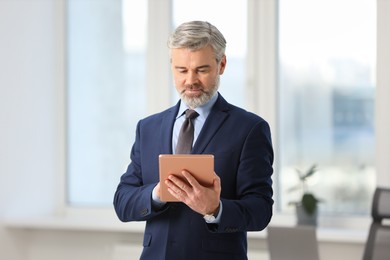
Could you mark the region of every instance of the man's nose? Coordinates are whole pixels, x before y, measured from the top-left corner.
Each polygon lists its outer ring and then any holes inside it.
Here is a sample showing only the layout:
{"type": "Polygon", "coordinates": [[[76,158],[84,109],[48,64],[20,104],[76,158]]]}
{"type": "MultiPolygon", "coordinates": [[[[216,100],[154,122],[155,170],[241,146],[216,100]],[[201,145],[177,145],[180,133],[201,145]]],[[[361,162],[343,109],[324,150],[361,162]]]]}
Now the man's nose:
{"type": "Polygon", "coordinates": [[[191,85],[198,82],[198,76],[196,72],[189,72],[187,73],[186,82],[187,84],[191,85]]]}

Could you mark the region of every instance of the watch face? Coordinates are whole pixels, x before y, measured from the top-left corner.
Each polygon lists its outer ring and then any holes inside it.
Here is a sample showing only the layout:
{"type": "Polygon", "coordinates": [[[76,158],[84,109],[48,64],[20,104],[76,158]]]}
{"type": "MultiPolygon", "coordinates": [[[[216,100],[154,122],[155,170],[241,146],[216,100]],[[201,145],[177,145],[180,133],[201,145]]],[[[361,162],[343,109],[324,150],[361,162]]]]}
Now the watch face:
{"type": "Polygon", "coordinates": [[[212,215],[205,215],[204,218],[207,222],[211,222],[215,221],[215,217],[212,215]]]}

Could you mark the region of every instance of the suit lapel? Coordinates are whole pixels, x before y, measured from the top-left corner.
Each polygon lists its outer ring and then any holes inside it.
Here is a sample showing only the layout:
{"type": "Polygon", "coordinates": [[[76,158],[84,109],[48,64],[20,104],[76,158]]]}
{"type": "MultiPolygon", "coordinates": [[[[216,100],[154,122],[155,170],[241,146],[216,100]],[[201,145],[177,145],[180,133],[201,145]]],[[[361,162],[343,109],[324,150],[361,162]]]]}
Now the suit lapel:
{"type": "Polygon", "coordinates": [[[179,108],[180,102],[180,101],[175,105],[177,106],[172,107],[166,111],[163,116],[161,125],[160,138],[160,154],[171,154],[173,153],[172,148],[172,139],[173,127],[176,115],[179,108]]]}
{"type": "Polygon", "coordinates": [[[193,148],[192,153],[195,154],[202,154],[205,149],[211,140],[218,130],[223,124],[223,123],[227,118],[229,114],[228,113],[229,107],[228,109],[228,104],[223,97],[219,94],[218,99],[212,109],[201,131],[193,148]]]}

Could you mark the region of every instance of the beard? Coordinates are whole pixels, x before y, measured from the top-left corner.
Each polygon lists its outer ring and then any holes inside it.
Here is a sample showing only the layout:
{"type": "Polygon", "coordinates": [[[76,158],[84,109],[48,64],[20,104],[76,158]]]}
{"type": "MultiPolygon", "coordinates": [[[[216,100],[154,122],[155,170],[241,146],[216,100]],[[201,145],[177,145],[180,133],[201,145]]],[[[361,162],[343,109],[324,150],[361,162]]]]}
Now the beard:
{"type": "Polygon", "coordinates": [[[185,89],[179,93],[182,101],[188,106],[193,109],[197,107],[201,106],[207,103],[214,95],[218,90],[220,81],[220,76],[219,74],[216,78],[214,83],[212,87],[207,91],[205,91],[202,85],[189,85],[185,86],[185,89]],[[202,92],[200,96],[187,96],[186,94],[186,90],[190,90],[192,89],[198,89],[202,92]]]}

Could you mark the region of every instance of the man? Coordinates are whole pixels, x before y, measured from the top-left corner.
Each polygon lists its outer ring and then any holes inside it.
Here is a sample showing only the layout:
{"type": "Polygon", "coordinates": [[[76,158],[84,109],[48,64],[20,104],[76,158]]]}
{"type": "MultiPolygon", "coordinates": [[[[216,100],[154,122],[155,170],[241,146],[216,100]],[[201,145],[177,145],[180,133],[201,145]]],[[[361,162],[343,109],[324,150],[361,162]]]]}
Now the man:
{"type": "Polygon", "coordinates": [[[137,126],[136,139],[131,152],[131,162],[121,179],[114,197],[114,204],[117,215],[121,221],[146,221],[141,259],[184,259],[209,260],[247,259],[247,231],[262,231],[268,224],[272,215],[272,175],[273,152],[269,124],[258,116],[228,103],[218,92],[219,78],[224,72],[226,65],[225,47],[227,42],[216,27],[207,22],[194,21],[180,25],[171,36],[168,43],[170,50],[172,71],[176,87],[181,99],[175,106],[140,121],[137,126]],[[192,120],[195,127],[192,154],[213,154],[215,159],[214,179],[212,187],[205,187],[199,184],[190,172],[183,171],[182,176],[187,179],[187,183],[172,175],[166,180],[162,180],[169,188],[169,192],[181,202],[162,202],[160,198],[159,169],[158,158],[160,154],[170,154],[176,150],[180,129],[185,119],[186,109],[195,110],[199,115],[192,120]]]}

